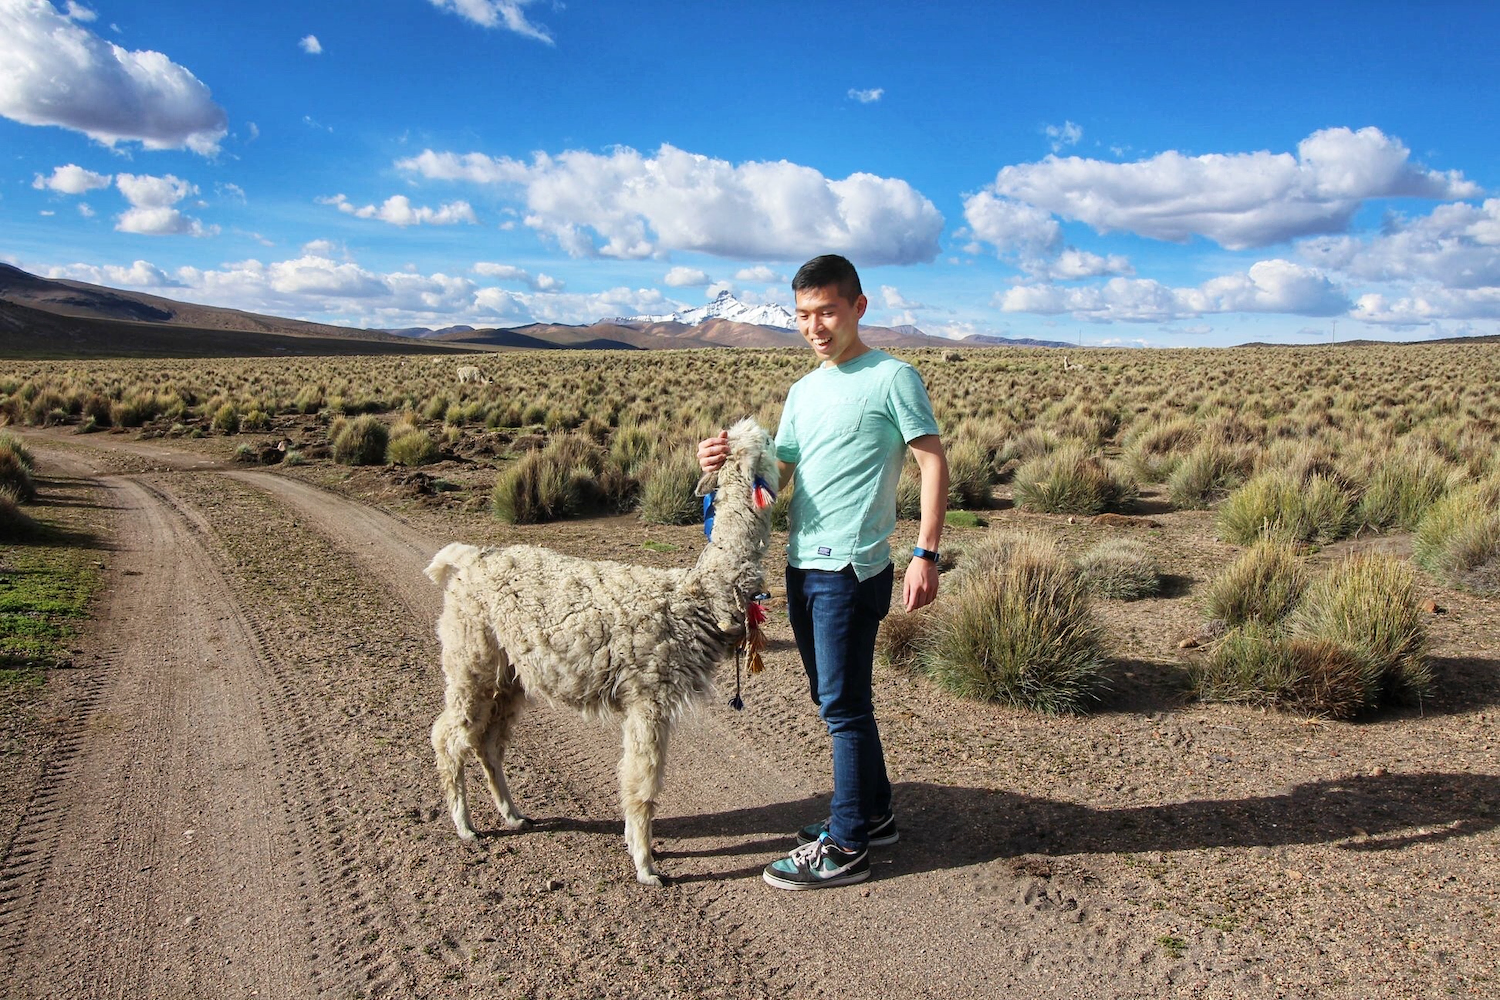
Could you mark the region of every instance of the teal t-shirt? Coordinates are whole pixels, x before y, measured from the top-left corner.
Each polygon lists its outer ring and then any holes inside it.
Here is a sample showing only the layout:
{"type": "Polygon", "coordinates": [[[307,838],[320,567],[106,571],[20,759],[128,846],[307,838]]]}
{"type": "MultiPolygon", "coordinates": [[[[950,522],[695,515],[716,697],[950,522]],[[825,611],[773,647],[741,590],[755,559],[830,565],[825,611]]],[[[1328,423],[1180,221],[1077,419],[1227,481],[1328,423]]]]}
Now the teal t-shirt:
{"type": "Polygon", "coordinates": [[[876,575],[890,562],[889,538],[896,525],[896,489],[908,441],[939,432],[927,392],[917,371],[909,364],[873,348],[840,366],[820,366],[793,384],[782,412],[776,443],[778,460],[796,464],[787,553],[791,567],[837,571],[852,564],[860,581],[876,575]]]}

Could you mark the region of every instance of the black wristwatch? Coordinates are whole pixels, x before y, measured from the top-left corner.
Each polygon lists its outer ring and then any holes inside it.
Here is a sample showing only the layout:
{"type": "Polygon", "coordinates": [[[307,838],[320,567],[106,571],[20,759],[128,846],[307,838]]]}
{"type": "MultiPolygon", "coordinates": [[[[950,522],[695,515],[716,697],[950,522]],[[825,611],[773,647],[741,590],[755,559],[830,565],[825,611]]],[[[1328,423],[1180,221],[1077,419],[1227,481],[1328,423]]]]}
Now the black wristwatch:
{"type": "Polygon", "coordinates": [[[939,561],[939,552],[936,550],[926,549],[918,546],[913,548],[912,553],[913,557],[924,559],[934,562],[939,561]]]}

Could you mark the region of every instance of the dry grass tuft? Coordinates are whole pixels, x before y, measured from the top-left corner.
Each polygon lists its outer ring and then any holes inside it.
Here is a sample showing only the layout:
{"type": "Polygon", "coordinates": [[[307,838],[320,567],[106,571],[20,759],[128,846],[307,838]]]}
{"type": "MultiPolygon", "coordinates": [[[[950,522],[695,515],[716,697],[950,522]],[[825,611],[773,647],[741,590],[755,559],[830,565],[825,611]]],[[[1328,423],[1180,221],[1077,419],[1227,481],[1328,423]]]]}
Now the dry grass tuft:
{"type": "Polygon", "coordinates": [[[1128,538],[1112,538],[1099,542],[1078,559],[1077,566],[1083,584],[1097,597],[1130,601],[1156,596],[1161,591],[1161,578],[1159,565],[1150,548],[1139,540],[1128,538]]]}
{"type": "Polygon", "coordinates": [[[1245,550],[1211,583],[1204,597],[1205,614],[1208,618],[1221,620],[1232,626],[1253,622],[1274,626],[1286,618],[1296,606],[1307,586],[1307,575],[1296,553],[1295,544],[1282,539],[1264,538],[1245,550]]]}
{"type": "Polygon", "coordinates": [[[1097,700],[1104,685],[1101,630],[1092,613],[1087,592],[1074,569],[1060,556],[1044,555],[1021,547],[1001,566],[965,574],[951,597],[934,605],[918,645],[918,660],[929,675],[958,696],[1002,702],[1049,714],[1078,713],[1097,700]]]}

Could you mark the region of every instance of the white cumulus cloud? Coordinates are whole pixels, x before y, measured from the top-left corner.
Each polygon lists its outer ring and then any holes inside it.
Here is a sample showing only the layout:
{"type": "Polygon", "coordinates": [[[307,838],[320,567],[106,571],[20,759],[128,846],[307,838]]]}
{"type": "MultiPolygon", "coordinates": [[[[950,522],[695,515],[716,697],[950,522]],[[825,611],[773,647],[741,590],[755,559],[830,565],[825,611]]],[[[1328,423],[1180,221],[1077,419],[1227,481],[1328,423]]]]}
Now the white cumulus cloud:
{"type": "Polygon", "coordinates": [[[213,101],[209,89],[188,70],[158,51],[131,51],[106,41],[76,22],[91,19],[88,10],[70,4],[70,16],[61,13],[47,0],[5,0],[0,3],[0,114],[24,124],[70,128],[110,147],[122,141],[139,141],[148,149],[187,148],[204,155],[213,154],[227,132],[227,116],[213,101]]]}
{"type": "Polygon", "coordinates": [[[1031,276],[1059,281],[1074,280],[1106,276],[1130,276],[1134,274],[1134,268],[1126,257],[1112,254],[1104,256],[1070,247],[1062,251],[1055,259],[1027,261],[1024,265],[1031,276]]]}
{"type": "Polygon", "coordinates": [[[1257,262],[1244,273],[1217,277],[1196,288],[1173,288],[1154,280],[1115,277],[1100,285],[1069,287],[1047,284],[1017,285],[996,296],[996,305],[1003,311],[1048,314],[1072,313],[1076,318],[1095,321],[1160,322],[1219,313],[1285,313],[1308,316],[1333,316],[1345,313],[1351,304],[1346,294],[1322,271],[1278,259],[1257,262]]]}
{"type": "Polygon", "coordinates": [[[130,267],[115,265],[96,266],[80,264],[48,269],[47,276],[54,279],[67,279],[116,287],[143,288],[155,288],[176,287],[180,284],[155,265],[143,260],[136,260],[130,267]]]}
{"type": "Polygon", "coordinates": [[[465,200],[446,203],[435,209],[427,206],[414,207],[406,195],[394,195],[378,206],[372,204],[360,207],[354,206],[342,193],[335,196],[317,199],[318,203],[334,205],[342,212],[364,219],[377,219],[403,228],[413,225],[449,225],[461,223],[475,224],[477,220],[471,206],[465,200]]]}
{"type": "Polygon", "coordinates": [[[1500,199],[1492,198],[1477,206],[1459,202],[1439,206],[1428,215],[1415,220],[1393,219],[1385,232],[1368,239],[1346,236],[1308,240],[1299,245],[1299,253],[1310,262],[1368,281],[1385,282],[1422,281],[1453,289],[1475,289],[1500,286],[1500,199]]]}
{"type": "Polygon", "coordinates": [[[560,291],[564,286],[564,282],[544,273],[533,274],[525,269],[516,266],[487,262],[478,262],[471,269],[477,274],[498,280],[519,282],[536,291],[560,291]]]}
{"type": "Polygon", "coordinates": [[[1062,245],[1061,226],[1049,211],[1012,199],[997,196],[989,191],[983,191],[965,200],[965,218],[975,238],[992,245],[1002,254],[1015,253],[1025,256],[1053,255],[1062,245]]]}
{"type": "Polygon", "coordinates": [[[57,166],[49,177],[37,174],[33,182],[33,188],[41,190],[51,190],[62,194],[79,195],[90,191],[109,187],[113,180],[112,175],[102,174],[90,171],[75,164],[57,166]]]}
{"type": "Polygon", "coordinates": [[[699,269],[680,266],[669,269],[664,278],[664,283],[670,287],[704,287],[709,285],[712,281],[711,277],[705,272],[699,269]]]}
{"type": "Polygon", "coordinates": [[[771,283],[787,283],[787,278],[766,265],[759,265],[738,270],[734,276],[737,281],[771,283]]]}
{"type": "MultiPolygon", "coordinates": [[[[1073,157],[1048,156],[1040,162],[1003,167],[990,188],[969,198],[965,215],[994,211],[985,201],[1008,200],[1088,224],[1100,232],[1124,231],[1180,243],[1198,234],[1233,250],[1264,246],[1302,236],[1343,232],[1364,200],[1390,197],[1469,198],[1482,191],[1458,172],[1434,172],[1411,162],[1408,147],[1372,126],[1357,131],[1336,127],[1314,133],[1299,144],[1296,154],[1264,152],[1186,156],[1174,150],[1128,164],[1073,157]]],[[[978,238],[993,241],[975,226],[978,238]]]]}
{"type": "Polygon", "coordinates": [[[904,297],[896,287],[883,284],[880,289],[883,303],[886,308],[892,310],[917,310],[926,308],[922,303],[910,301],[904,297]]]}
{"type": "Polygon", "coordinates": [[[526,203],[525,223],[572,255],[639,259],[673,251],[695,251],[732,259],[802,260],[822,252],[842,253],[867,266],[934,260],[944,219],[932,203],[904,181],[860,172],[836,181],[813,169],[783,161],[734,164],[663,145],[651,156],[623,147],[604,154],[573,150],[553,156],[539,152],[528,162],[482,155],[425,152],[395,165],[428,178],[517,185],[526,203]]]}
{"type": "Polygon", "coordinates": [[[159,176],[122,173],[115,176],[115,184],[132,207],[118,217],[116,227],[117,231],[146,235],[187,235],[198,237],[215,235],[220,230],[215,226],[206,226],[199,220],[185,214],[175,207],[182,200],[199,192],[196,185],[172,175],[159,176]]]}
{"type": "Polygon", "coordinates": [[[315,55],[323,53],[323,48],[318,38],[314,35],[308,34],[301,39],[299,43],[300,48],[306,53],[315,55]]]}
{"type": "Polygon", "coordinates": [[[858,89],[852,88],[848,92],[848,97],[860,103],[867,104],[878,102],[883,96],[884,92],[883,88],[858,89]]]}
{"type": "Polygon", "coordinates": [[[517,34],[553,45],[552,36],[545,26],[535,24],[526,17],[524,8],[536,0],[430,0],[434,7],[450,11],[472,22],[488,28],[501,27],[517,34]]]}

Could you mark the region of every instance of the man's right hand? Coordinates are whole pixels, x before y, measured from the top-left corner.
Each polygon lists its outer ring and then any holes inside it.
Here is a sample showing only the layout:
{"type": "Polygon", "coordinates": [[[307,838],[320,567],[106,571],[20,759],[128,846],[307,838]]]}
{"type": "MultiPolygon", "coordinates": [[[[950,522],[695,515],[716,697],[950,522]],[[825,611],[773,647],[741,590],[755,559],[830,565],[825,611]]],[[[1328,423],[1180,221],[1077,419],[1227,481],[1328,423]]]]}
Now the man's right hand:
{"type": "Polygon", "coordinates": [[[717,436],[708,438],[699,442],[697,449],[697,458],[703,473],[711,472],[720,468],[727,458],[729,449],[727,430],[723,430],[717,436]]]}

